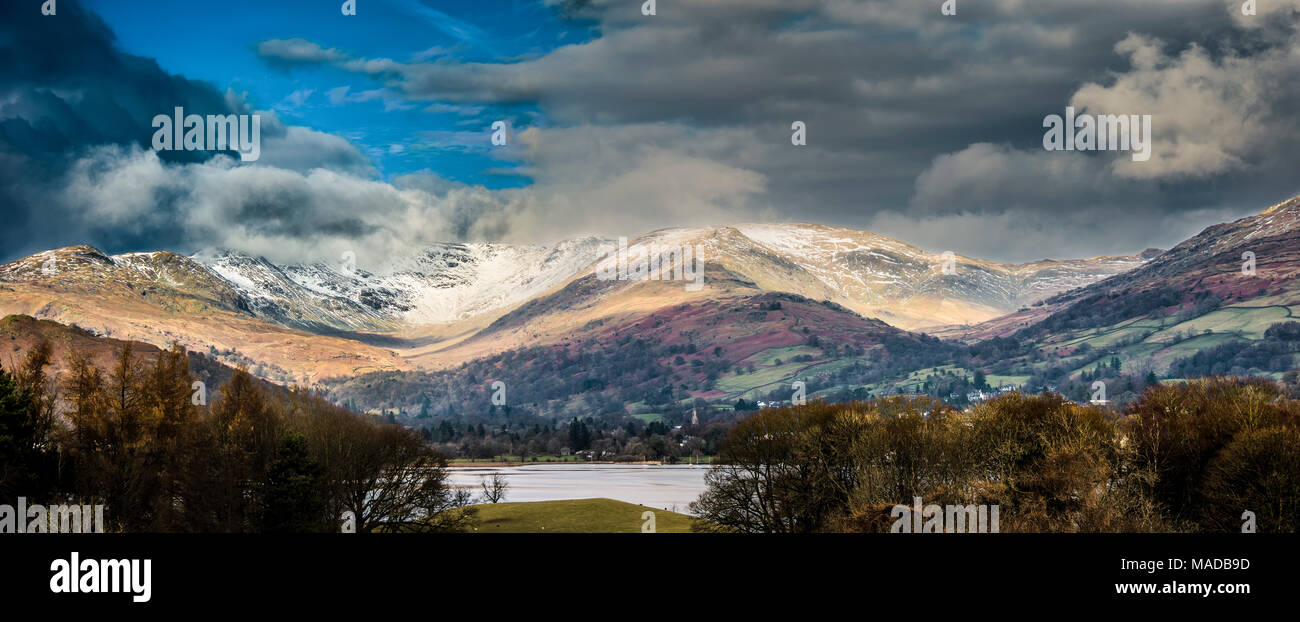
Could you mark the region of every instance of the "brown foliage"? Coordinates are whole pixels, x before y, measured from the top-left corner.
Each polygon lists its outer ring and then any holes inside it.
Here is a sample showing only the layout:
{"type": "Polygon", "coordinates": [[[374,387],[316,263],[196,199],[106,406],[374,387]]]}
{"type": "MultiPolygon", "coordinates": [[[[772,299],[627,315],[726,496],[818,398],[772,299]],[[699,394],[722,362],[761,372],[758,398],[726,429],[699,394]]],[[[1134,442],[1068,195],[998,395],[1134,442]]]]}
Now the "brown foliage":
{"type": "Polygon", "coordinates": [[[1231,521],[1240,527],[1239,515],[1250,508],[1242,507],[1229,517],[1222,515],[1224,498],[1212,505],[1206,495],[1210,465],[1235,439],[1249,432],[1273,428],[1294,428],[1300,424],[1300,403],[1286,398],[1277,385],[1262,379],[1208,378],[1182,384],[1153,387],[1127,409],[1124,428],[1133,445],[1135,467],[1153,472],[1158,476],[1153,485],[1153,497],[1164,506],[1171,518],[1197,529],[1218,529],[1228,527],[1231,521]]]}
{"type": "Polygon", "coordinates": [[[741,531],[889,531],[891,509],[921,497],[927,505],[998,505],[1001,531],[1105,532],[1240,529],[1243,510],[1256,512],[1260,531],[1294,531],[1300,494],[1300,446],[1296,434],[1300,404],[1285,398],[1276,385],[1260,380],[1211,379],[1187,384],[1154,387],[1132,405],[1123,420],[1101,408],[1073,403],[1056,394],[1000,396],[962,413],[934,400],[899,398],[835,405],[820,403],[761,412],[740,423],[726,439],[720,462],[706,480],[710,488],[692,508],[715,525],[741,531]]]}
{"type": "MultiPolygon", "coordinates": [[[[61,389],[59,415],[67,423],[51,439],[71,474],[65,496],[105,504],[110,529],[124,531],[179,531],[232,532],[291,528],[334,529],[344,509],[355,512],[358,530],[465,529],[463,513],[427,520],[466,501],[445,485],[445,461],[410,430],[357,416],[305,391],[280,389],[256,380],[243,370],[236,371],[225,386],[213,389],[211,406],[197,399],[189,354],[178,347],[157,353],[150,362],[135,356],[131,343],[123,343],[113,367],[106,373],[75,351],[61,389]]],[[[41,372],[51,356],[48,347],[34,350],[20,376],[29,384],[48,384],[41,372]]],[[[35,401],[55,413],[54,386],[35,401]]]]}

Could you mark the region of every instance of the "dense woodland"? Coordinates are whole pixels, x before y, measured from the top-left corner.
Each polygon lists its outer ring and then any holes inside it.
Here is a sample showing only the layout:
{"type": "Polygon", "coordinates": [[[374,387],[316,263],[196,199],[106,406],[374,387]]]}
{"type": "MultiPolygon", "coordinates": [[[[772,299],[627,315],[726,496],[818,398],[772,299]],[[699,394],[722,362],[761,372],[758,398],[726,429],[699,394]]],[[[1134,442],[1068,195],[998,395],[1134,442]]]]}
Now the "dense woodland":
{"type": "Polygon", "coordinates": [[[149,359],[138,358],[126,344],[112,369],[100,369],[72,352],[71,369],[56,382],[47,375],[52,350],[47,342],[29,351],[20,369],[0,372],[0,498],[11,504],[21,495],[34,503],[104,504],[107,530],[134,532],[339,531],[345,512],[352,512],[356,531],[443,531],[464,529],[475,520],[466,494],[446,485],[445,459],[412,430],[353,414],[305,391],[284,389],[256,381],[240,370],[222,387],[197,388],[184,350],[172,349],[149,359]]]}
{"type": "Polygon", "coordinates": [[[699,523],[700,529],[751,532],[890,532],[894,504],[910,505],[915,496],[939,505],[998,505],[1001,513],[1000,531],[1063,531],[1067,532],[1242,531],[1244,511],[1254,512],[1258,532],[1295,532],[1300,525],[1300,402],[1286,397],[1277,385],[1265,380],[1213,378],[1149,388],[1121,414],[1075,403],[1055,394],[1007,394],[963,412],[933,399],[897,397],[845,404],[822,403],[763,411],[739,422],[724,442],[718,463],[707,477],[709,489],[691,509],[708,521],[699,523]]]}
{"type": "Polygon", "coordinates": [[[705,407],[699,411],[700,425],[690,425],[690,412],[648,422],[629,416],[582,417],[564,421],[555,421],[536,416],[511,415],[502,408],[489,410],[488,414],[444,417],[436,424],[419,428],[423,437],[445,455],[480,460],[521,459],[535,461],[556,460],[568,455],[588,460],[621,462],[660,461],[669,463],[688,462],[717,454],[723,439],[738,417],[736,412],[705,407]]]}

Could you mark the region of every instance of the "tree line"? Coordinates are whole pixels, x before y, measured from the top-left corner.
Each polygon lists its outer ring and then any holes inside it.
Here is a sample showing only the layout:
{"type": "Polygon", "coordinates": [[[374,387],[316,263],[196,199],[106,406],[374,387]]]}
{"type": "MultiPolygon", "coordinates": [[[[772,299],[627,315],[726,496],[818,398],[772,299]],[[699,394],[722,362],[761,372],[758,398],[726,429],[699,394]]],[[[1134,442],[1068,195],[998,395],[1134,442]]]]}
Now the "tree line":
{"type": "Polygon", "coordinates": [[[734,412],[710,409],[700,410],[700,425],[692,425],[680,415],[646,422],[628,415],[609,415],[597,417],[576,417],[567,421],[554,421],[528,414],[521,409],[507,415],[495,410],[483,415],[460,415],[442,419],[435,424],[416,420],[411,422],[427,441],[447,457],[486,460],[514,457],[535,461],[553,459],[566,453],[585,456],[593,460],[619,462],[649,460],[659,460],[671,463],[715,454],[731,425],[734,412]]]}
{"type": "Polygon", "coordinates": [[[962,412],[936,399],[895,397],[843,404],[815,403],[760,412],[737,424],[730,432],[706,481],[708,489],[692,507],[702,529],[749,532],[890,532],[892,508],[922,497],[926,504],[999,506],[1001,531],[1058,532],[1167,532],[1240,531],[1248,519],[1260,532],[1295,532],[1300,525],[1300,401],[1289,399],[1277,385],[1262,379],[1206,378],[1185,383],[1149,387],[1122,413],[1072,402],[1057,394],[1006,394],[962,412]]]}
{"type": "Polygon", "coordinates": [[[444,458],[412,430],[358,416],[301,388],[286,389],[258,381],[242,369],[210,393],[195,381],[186,352],[177,346],[148,357],[137,356],[128,342],[119,349],[114,366],[102,370],[77,352],[69,353],[68,370],[57,378],[49,376],[52,347],[41,341],[12,372],[0,369],[0,499],[30,498],[34,502],[104,504],[108,531],[134,532],[338,532],[346,515],[355,531],[462,531],[475,521],[468,493],[449,486],[444,458]]]}

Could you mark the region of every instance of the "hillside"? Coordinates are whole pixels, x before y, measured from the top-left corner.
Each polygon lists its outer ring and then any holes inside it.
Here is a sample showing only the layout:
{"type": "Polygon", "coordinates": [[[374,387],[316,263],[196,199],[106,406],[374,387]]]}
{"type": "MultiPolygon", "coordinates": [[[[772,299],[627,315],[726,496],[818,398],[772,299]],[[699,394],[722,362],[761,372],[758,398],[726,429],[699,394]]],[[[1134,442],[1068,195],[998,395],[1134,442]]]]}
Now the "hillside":
{"type": "MultiPolygon", "coordinates": [[[[952,274],[942,274],[943,256],[870,232],[818,225],[757,223],[731,226],[655,231],[628,242],[627,255],[661,256],[665,247],[691,246],[702,252],[704,260],[744,277],[763,290],[785,292],[832,301],[903,328],[983,321],[1049,296],[1140,266],[1153,254],[1012,264],[955,256],[952,274]]],[[[592,272],[618,247],[615,240],[581,236],[549,247],[500,244],[440,244],[397,259],[378,274],[342,262],[280,265],[227,250],[198,253],[194,259],[234,286],[248,300],[250,309],[264,319],[307,330],[374,331],[384,332],[460,322],[498,314],[592,272]]]]}
{"type": "MultiPolygon", "coordinates": [[[[995,318],[1043,299],[1140,266],[1158,251],[1149,250],[1136,256],[1062,260],[1042,260],[1019,265],[953,255],[950,269],[945,274],[943,253],[928,252],[896,240],[868,232],[815,225],[748,224],[735,226],[734,233],[754,242],[760,249],[750,250],[740,243],[717,243],[720,264],[750,278],[768,290],[787,291],[836,302],[866,316],[909,330],[923,330],[953,324],[969,324],[995,318]],[[783,261],[754,261],[751,257],[760,256],[767,252],[783,261]]],[[[727,240],[732,232],[724,229],[714,234],[714,240],[727,240]]]]}
{"type": "MultiPolygon", "coordinates": [[[[44,338],[51,345],[51,360],[46,372],[49,377],[57,380],[69,371],[74,356],[83,357],[94,366],[103,370],[111,370],[117,365],[122,347],[129,344],[134,357],[141,361],[153,361],[161,351],[152,344],[97,336],[79,327],[60,324],[49,320],[37,320],[29,316],[13,315],[0,319],[0,369],[13,370],[20,366],[28,353],[44,338]]],[[[237,368],[192,351],[188,357],[190,370],[196,379],[204,382],[210,389],[208,396],[209,401],[216,398],[222,386],[229,382],[237,368]]],[[[277,385],[259,380],[257,385],[271,393],[282,395],[286,391],[277,385]]]]}
{"type": "Polygon", "coordinates": [[[0,313],[26,315],[81,326],[95,334],[141,341],[165,348],[172,342],[248,368],[256,375],[279,382],[311,384],[376,371],[437,370],[510,350],[577,340],[570,332],[591,322],[636,322],[636,318],[675,306],[770,293],[788,293],[836,304],[849,312],[906,329],[975,322],[1001,316],[1031,302],[1142,264],[1148,256],[1099,258],[1014,265],[955,256],[952,274],[943,274],[943,257],[870,232],[805,224],[747,224],[734,226],[656,231],[629,242],[628,254],[662,257],[670,246],[696,249],[706,262],[702,291],[693,291],[680,284],[601,281],[592,278],[618,246],[613,240],[583,236],[548,246],[496,244],[439,244],[399,256],[381,270],[369,272],[353,253],[337,262],[279,263],[229,250],[213,249],[188,256],[162,251],[110,255],[86,245],[41,252],[0,267],[0,313]]]}
{"type": "Polygon", "coordinates": [[[1237,222],[1217,225],[1126,272],[1057,295],[980,325],[936,331],[947,343],[870,319],[824,297],[768,293],[779,271],[792,283],[825,284],[831,277],[812,278],[813,259],[798,263],[762,251],[736,228],[722,244],[714,231],[678,230],[655,239],[658,244],[705,239],[716,248],[743,249],[743,256],[765,260],[738,262],[736,253],[715,255],[706,265],[704,286],[693,292],[672,281],[603,281],[587,276],[516,308],[472,335],[440,348],[414,348],[404,355],[425,367],[434,359],[445,363],[426,372],[367,376],[330,384],[333,396],[410,411],[427,402],[432,412],[463,412],[488,404],[487,380],[502,380],[511,388],[510,403],[537,413],[680,413],[699,399],[726,406],[738,400],[788,401],[793,380],[805,381],[809,398],[847,399],[899,392],[928,394],[962,404],[973,391],[1004,387],[1062,391],[1074,399],[1087,400],[1091,380],[1106,378],[1113,393],[1133,395],[1156,379],[1217,373],[1279,377],[1296,364],[1286,328],[1269,329],[1300,316],[1296,220],[1300,201],[1293,200],[1237,222]],[[1255,275],[1242,275],[1241,255],[1249,250],[1257,258],[1255,275]]]}
{"type": "MultiPolygon", "coordinates": [[[[560,294],[520,309],[460,348],[497,346],[509,339],[537,338],[530,344],[467,358],[461,365],[433,371],[379,373],[328,382],[331,399],[416,412],[421,407],[438,414],[488,409],[493,380],[507,383],[509,405],[543,413],[604,414],[681,410],[698,399],[727,402],[776,394],[789,401],[794,379],[805,380],[809,396],[846,367],[880,375],[910,366],[912,357],[932,358],[949,354],[951,349],[935,339],[897,329],[877,320],[866,319],[833,303],[815,301],[792,294],[761,293],[736,282],[725,292],[666,307],[655,305],[596,318],[558,332],[570,315],[560,294]]],[[[670,285],[648,282],[633,285],[637,301],[655,301],[655,292],[670,285]]],[[[581,290],[598,282],[590,278],[572,284],[569,289],[581,290]]]]}
{"type": "Polygon", "coordinates": [[[269,321],[314,332],[353,331],[391,332],[417,326],[452,323],[505,309],[558,285],[598,259],[598,247],[609,241],[587,237],[564,241],[553,246],[493,244],[438,244],[394,261],[382,275],[357,267],[355,254],[335,263],[281,264],[229,250],[208,250],[195,255],[193,259],[238,289],[249,301],[250,311],[269,321]]]}
{"type": "Polygon", "coordinates": [[[324,377],[350,375],[372,371],[410,367],[390,351],[343,338],[309,333],[259,319],[251,313],[248,299],[233,286],[188,257],[166,252],[109,256],[87,245],[43,252],[0,267],[0,315],[25,315],[83,328],[94,335],[142,342],[164,348],[174,343],[233,365],[246,365],[256,376],[283,383],[313,383],[324,377]]]}
{"type": "Polygon", "coordinates": [[[1300,201],[1299,196],[1237,221],[1212,226],[1136,269],[1048,299],[1038,306],[972,327],[939,331],[940,336],[971,345],[1003,343],[1005,356],[988,362],[987,371],[1031,388],[1074,384],[1075,398],[1088,396],[1077,384],[1105,379],[1113,394],[1138,392],[1152,377],[1177,379],[1210,374],[1252,375],[1280,379],[1285,371],[1297,368],[1296,355],[1300,348],[1292,334],[1300,313],[1300,201]],[[1253,255],[1254,272],[1242,269],[1253,255]]]}
{"type": "MultiPolygon", "coordinates": [[[[688,248],[702,259],[703,277],[696,281],[597,278],[618,263],[613,241],[581,237],[548,247],[495,244],[448,244],[429,247],[374,273],[344,264],[278,264],[228,251],[210,251],[190,257],[164,252],[109,255],[85,246],[40,253],[0,267],[0,311],[76,324],[96,335],[136,340],[162,347],[174,342],[279,382],[327,386],[334,399],[371,408],[444,412],[487,404],[489,379],[508,383],[511,404],[528,405],[538,413],[678,413],[700,399],[713,403],[790,399],[794,380],[805,381],[810,397],[838,398],[896,392],[926,392],[952,399],[980,386],[975,374],[983,372],[993,385],[1042,389],[1075,379],[1104,361],[1163,375],[1202,350],[1262,339],[1271,325],[1295,317],[1297,264],[1296,199],[1249,218],[1212,227],[1164,253],[1010,264],[957,256],[946,257],[868,232],[806,224],[758,224],[660,230],[629,241],[621,252],[626,266],[688,248]],[[1242,253],[1256,257],[1255,275],[1241,274],[1242,253]]],[[[1279,375],[1291,361],[1275,351],[1262,367],[1249,362],[1266,356],[1257,351],[1241,356],[1242,370],[1279,375]]]]}
{"type": "Polygon", "coordinates": [[[1157,370],[1164,370],[1173,359],[1232,339],[1259,340],[1272,325],[1300,317],[1300,196],[1250,217],[1211,227],[1139,268],[1045,301],[1052,314],[1020,330],[1018,336],[1040,342],[1040,347],[1088,345],[1116,350],[1126,359],[1150,359],[1157,370]],[[1254,256],[1254,273],[1245,273],[1243,256],[1254,256]]]}

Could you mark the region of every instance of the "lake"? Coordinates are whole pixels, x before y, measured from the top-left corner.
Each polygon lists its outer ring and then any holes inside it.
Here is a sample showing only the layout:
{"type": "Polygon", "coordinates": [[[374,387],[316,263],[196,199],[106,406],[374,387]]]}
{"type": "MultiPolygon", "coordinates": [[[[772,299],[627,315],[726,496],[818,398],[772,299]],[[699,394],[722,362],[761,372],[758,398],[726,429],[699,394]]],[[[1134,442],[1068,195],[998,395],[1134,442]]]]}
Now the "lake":
{"type": "Polygon", "coordinates": [[[478,491],[481,476],[502,473],[510,484],[504,502],[518,502],[598,498],[609,498],[650,507],[688,513],[688,504],[698,499],[705,489],[704,476],[710,467],[706,465],[634,465],[599,464],[530,464],[521,466],[499,467],[448,467],[450,484],[478,491]]]}

